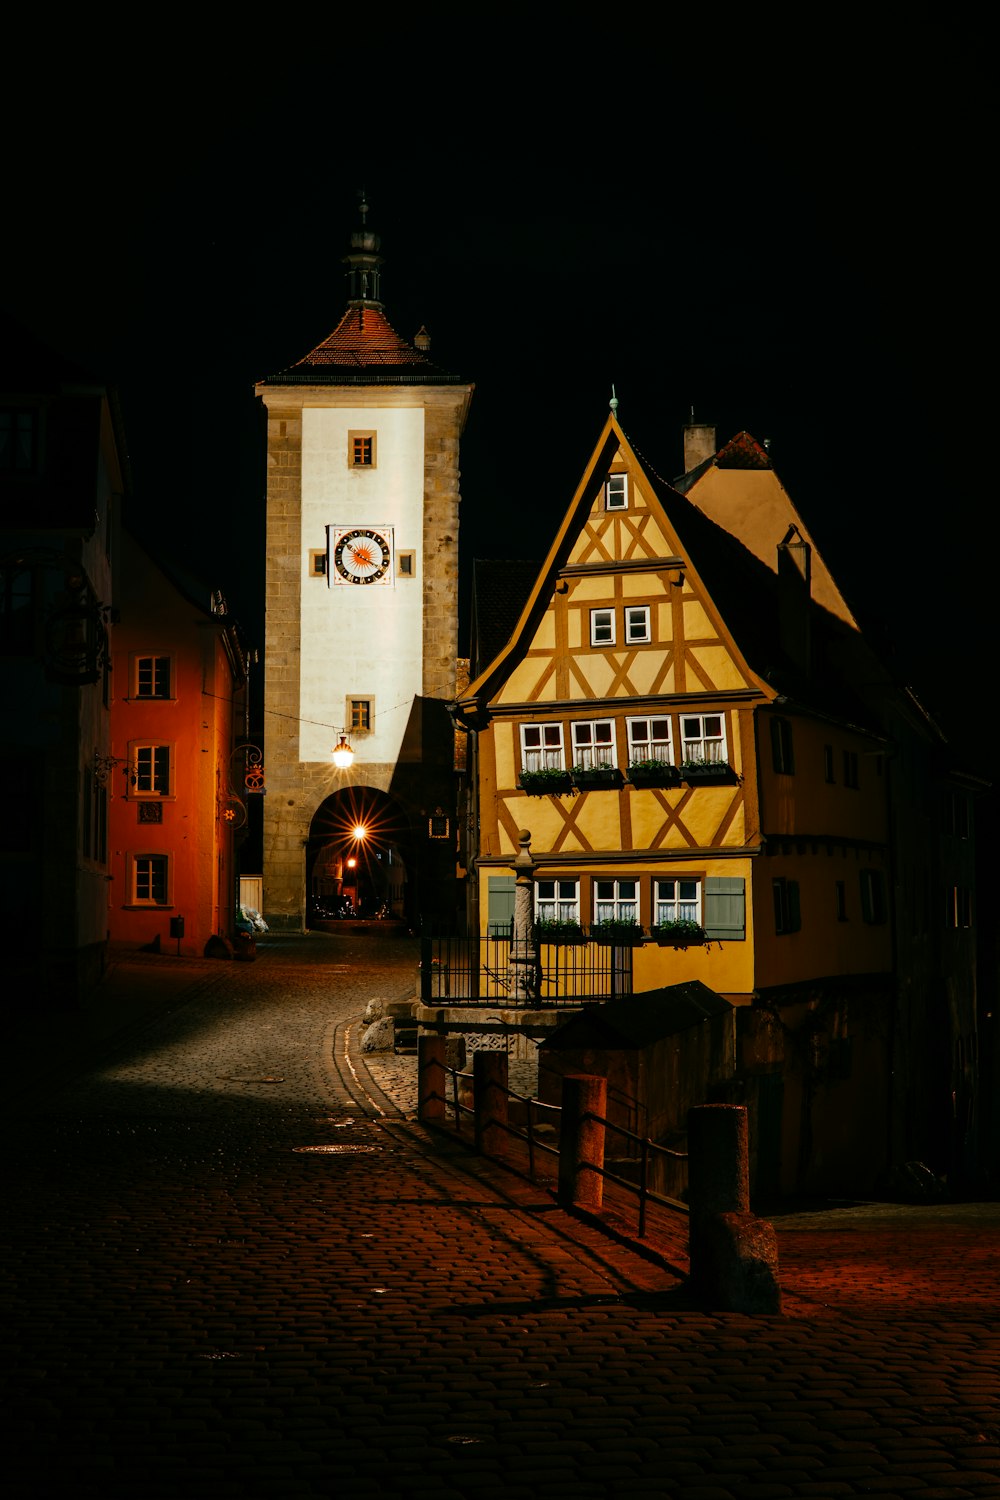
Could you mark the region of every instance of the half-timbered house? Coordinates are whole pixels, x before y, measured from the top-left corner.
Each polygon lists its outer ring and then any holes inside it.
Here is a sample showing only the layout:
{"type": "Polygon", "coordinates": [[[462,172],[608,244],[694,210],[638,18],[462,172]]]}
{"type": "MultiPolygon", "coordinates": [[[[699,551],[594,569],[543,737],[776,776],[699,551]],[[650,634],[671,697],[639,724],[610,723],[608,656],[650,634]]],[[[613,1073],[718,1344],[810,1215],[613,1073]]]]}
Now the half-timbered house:
{"type": "Polygon", "coordinates": [[[542,946],[573,940],[627,948],[634,994],[697,979],[738,1008],[738,1045],[725,1095],[752,1106],[758,1189],[870,1184],[884,1163],[892,961],[884,736],[845,668],[860,636],[850,611],[817,600],[810,586],[813,550],[802,526],[781,529],[773,567],[651,471],[610,417],[510,637],[488,661],[480,660],[455,712],[474,740],[470,764],[475,793],[472,908],[481,933],[506,919],[520,831],[530,831],[536,929],[542,946]]]}

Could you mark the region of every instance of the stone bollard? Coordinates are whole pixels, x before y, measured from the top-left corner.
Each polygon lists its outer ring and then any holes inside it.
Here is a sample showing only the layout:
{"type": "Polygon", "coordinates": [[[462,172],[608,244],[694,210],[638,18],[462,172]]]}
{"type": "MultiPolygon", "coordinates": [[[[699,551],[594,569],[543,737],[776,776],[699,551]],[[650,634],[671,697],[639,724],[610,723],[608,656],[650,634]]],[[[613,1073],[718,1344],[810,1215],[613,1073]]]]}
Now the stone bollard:
{"type": "Polygon", "coordinates": [[[496,1153],[504,1142],[508,1120],[508,1057],[507,1052],[473,1051],[474,1121],[475,1147],[478,1152],[496,1153]]]}
{"type": "Polygon", "coordinates": [[[592,1210],[600,1209],[603,1202],[603,1177],[595,1169],[604,1167],[605,1127],[586,1116],[595,1115],[606,1119],[607,1080],[603,1077],[588,1075],[565,1075],[562,1087],[557,1198],[564,1207],[576,1206],[592,1210]]]}
{"type": "Polygon", "coordinates": [[[713,1306],[727,1311],[777,1313],[781,1309],[776,1238],[772,1224],[749,1212],[748,1127],[745,1107],[721,1104],[692,1107],[688,1114],[690,1278],[696,1291],[713,1306]]]}
{"type": "Polygon", "coordinates": [[[423,1123],[443,1121],[446,1113],[446,1037],[436,1034],[420,1034],[418,1038],[418,1120],[423,1123]]]}

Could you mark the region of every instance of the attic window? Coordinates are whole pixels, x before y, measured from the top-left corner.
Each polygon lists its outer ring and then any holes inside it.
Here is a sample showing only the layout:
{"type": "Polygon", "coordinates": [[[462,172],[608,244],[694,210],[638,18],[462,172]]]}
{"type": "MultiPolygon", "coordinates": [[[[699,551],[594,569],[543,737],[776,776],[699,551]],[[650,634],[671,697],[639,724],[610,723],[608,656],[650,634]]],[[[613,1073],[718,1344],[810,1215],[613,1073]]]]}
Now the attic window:
{"type": "Polygon", "coordinates": [[[627,509],[627,476],[624,472],[608,474],[605,486],[605,510],[610,511],[619,511],[627,509]]]}

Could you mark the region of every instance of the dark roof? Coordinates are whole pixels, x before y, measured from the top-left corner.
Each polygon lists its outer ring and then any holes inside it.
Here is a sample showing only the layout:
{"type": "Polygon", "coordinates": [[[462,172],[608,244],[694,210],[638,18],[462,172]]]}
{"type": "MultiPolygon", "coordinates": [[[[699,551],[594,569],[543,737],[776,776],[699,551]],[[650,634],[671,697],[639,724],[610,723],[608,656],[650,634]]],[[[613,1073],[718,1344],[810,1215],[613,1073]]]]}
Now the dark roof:
{"type": "Polygon", "coordinates": [[[380,307],[370,303],[348,307],[335,329],[306,356],[291,366],[263,379],[262,385],[331,384],[458,384],[462,381],[431,363],[424,355],[395,332],[380,307]]]}
{"type": "Polygon", "coordinates": [[[521,613],[530,595],[542,566],[538,561],[522,560],[491,560],[475,559],[473,565],[473,580],[471,648],[473,653],[470,674],[473,679],[480,674],[508,643],[514,631],[521,613]]]}
{"type": "Polygon", "coordinates": [[[559,1027],[540,1045],[542,1050],[572,1050],[593,1046],[628,1049],[639,1049],[729,1012],[733,1008],[729,1002],[700,981],[694,980],[624,997],[606,1004],[589,1006],[559,1027]]]}

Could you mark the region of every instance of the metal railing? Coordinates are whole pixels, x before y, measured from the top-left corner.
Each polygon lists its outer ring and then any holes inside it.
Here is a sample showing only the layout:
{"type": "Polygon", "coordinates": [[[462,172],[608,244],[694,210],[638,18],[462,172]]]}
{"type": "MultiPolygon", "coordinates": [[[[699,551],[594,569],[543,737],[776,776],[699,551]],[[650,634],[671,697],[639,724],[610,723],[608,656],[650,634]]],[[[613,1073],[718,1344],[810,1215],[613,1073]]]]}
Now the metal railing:
{"type": "Polygon", "coordinates": [[[443,1003],[467,1006],[504,1004],[521,1008],[573,1007],[631,995],[633,986],[632,948],[588,941],[559,943],[517,944],[510,934],[455,936],[423,930],[420,941],[420,998],[424,1006],[443,1003]],[[528,963],[535,973],[534,994],[528,999],[512,991],[511,968],[528,963]]]}
{"type": "MultiPolygon", "coordinates": [[[[649,1185],[651,1165],[658,1157],[680,1162],[688,1162],[688,1153],[665,1147],[602,1116],[587,1112],[582,1118],[622,1137],[636,1149],[637,1181],[633,1181],[601,1164],[584,1161],[581,1166],[637,1198],[637,1232],[639,1239],[646,1236],[647,1206],[651,1202],[687,1215],[689,1211],[687,1203],[658,1191],[649,1185]]],[[[477,1122],[477,1133],[484,1127],[501,1130],[506,1134],[525,1143],[528,1157],[528,1172],[531,1181],[536,1181],[536,1152],[540,1151],[559,1160],[560,1145],[540,1139],[537,1133],[536,1112],[543,1112],[561,1122],[562,1106],[550,1104],[507,1088],[503,1091],[508,1104],[515,1101],[525,1106],[525,1128],[492,1116],[477,1122]]],[[[463,1134],[463,1117],[476,1118],[476,1107],[463,1102],[460,1096],[460,1078],[474,1090],[474,1073],[445,1065],[444,1070],[451,1083],[451,1099],[444,1099],[445,1115],[450,1109],[457,1134],[463,1134]]]]}

